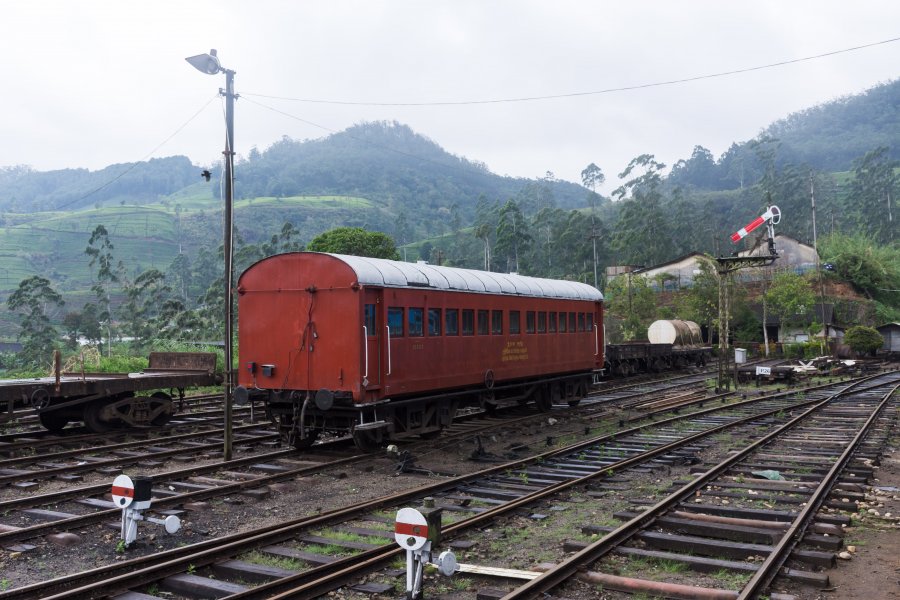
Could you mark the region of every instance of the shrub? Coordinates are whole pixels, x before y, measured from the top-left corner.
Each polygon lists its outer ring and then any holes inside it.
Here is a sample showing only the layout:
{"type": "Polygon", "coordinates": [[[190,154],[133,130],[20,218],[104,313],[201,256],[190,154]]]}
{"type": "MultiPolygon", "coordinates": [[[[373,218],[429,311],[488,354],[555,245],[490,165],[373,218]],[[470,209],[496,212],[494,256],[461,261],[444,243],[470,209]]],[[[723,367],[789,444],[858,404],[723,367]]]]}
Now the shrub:
{"type": "Polygon", "coordinates": [[[864,326],[857,326],[849,328],[844,337],[844,343],[850,347],[855,352],[859,354],[872,354],[883,345],[884,341],[880,333],[875,328],[864,326]]]}

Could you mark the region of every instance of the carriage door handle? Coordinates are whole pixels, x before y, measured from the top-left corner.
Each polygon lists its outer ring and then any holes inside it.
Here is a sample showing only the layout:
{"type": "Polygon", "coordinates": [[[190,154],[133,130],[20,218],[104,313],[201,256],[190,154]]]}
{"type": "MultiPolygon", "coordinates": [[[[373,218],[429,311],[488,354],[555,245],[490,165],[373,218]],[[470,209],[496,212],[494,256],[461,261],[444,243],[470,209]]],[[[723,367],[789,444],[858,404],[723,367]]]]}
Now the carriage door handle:
{"type": "Polygon", "coordinates": [[[369,365],[368,352],[368,339],[367,328],[364,324],[363,328],[364,336],[365,360],[365,372],[362,378],[367,378],[369,365]]]}
{"type": "Polygon", "coordinates": [[[386,325],[387,335],[387,349],[388,369],[386,375],[391,375],[391,362],[390,329],[389,325],[386,325]]]}
{"type": "Polygon", "coordinates": [[[594,325],[595,335],[595,356],[599,355],[599,341],[598,337],[599,331],[598,327],[595,323],[594,325]]]}

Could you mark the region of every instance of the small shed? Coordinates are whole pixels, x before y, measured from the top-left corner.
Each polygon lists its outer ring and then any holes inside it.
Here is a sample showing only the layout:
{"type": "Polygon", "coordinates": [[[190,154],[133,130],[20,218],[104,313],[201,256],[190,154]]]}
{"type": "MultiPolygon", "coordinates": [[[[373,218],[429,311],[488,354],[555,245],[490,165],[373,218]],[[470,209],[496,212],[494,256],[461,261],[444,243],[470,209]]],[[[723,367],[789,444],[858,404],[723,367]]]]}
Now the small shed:
{"type": "Polygon", "coordinates": [[[878,332],[882,335],[884,342],[881,349],[884,352],[892,352],[896,353],[900,352],[900,323],[894,322],[882,325],[876,328],[878,332]]]}

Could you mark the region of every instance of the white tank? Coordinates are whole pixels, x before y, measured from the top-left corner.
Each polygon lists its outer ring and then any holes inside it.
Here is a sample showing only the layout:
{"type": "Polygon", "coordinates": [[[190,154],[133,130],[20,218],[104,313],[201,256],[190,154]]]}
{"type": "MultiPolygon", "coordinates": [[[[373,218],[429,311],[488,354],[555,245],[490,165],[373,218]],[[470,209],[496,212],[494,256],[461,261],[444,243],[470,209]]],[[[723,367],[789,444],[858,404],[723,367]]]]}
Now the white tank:
{"type": "Polygon", "coordinates": [[[702,343],[701,331],[699,326],[696,322],[681,320],[657,320],[651,324],[648,330],[648,339],[651,343],[658,344],[673,344],[677,346],[683,346],[698,345],[702,343]]]}

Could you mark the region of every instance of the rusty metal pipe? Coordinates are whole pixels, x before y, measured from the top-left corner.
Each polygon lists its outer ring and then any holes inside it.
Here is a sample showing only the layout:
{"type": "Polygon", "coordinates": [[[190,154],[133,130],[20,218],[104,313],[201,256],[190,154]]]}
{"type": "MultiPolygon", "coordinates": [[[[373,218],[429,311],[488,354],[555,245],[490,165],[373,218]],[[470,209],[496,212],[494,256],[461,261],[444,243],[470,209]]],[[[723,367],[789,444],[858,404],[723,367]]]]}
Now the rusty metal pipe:
{"type": "MultiPolygon", "coordinates": [[[[673,598],[685,600],[732,600],[738,597],[738,592],[726,590],[699,587],[687,585],[638,579],[611,575],[592,571],[580,572],[577,577],[584,582],[601,585],[609,589],[628,592],[643,592],[661,595],[667,598],[673,598]]],[[[768,596],[772,600],[796,600],[795,596],[788,594],[773,593],[768,596]]]]}
{"type": "MultiPolygon", "coordinates": [[[[759,528],[778,530],[787,530],[791,524],[784,522],[780,522],[710,515],[703,513],[695,513],[683,511],[674,511],[671,516],[683,519],[707,522],[728,525],[759,528]]],[[[841,527],[827,523],[815,522],[810,527],[814,532],[840,537],[844,536],[841,527]]]]}
{"type": "Polygon", "coordinates": [[[609,589],[628,592],[638,592],[685,600],[735,600],[738,596],[738,592],[727,590],[706,588],[687,585],[631,578],[590,571],[577,574],[579,579],[588,583],[598,584],[609,589]]]}

